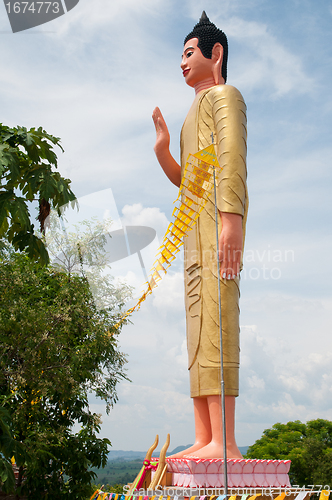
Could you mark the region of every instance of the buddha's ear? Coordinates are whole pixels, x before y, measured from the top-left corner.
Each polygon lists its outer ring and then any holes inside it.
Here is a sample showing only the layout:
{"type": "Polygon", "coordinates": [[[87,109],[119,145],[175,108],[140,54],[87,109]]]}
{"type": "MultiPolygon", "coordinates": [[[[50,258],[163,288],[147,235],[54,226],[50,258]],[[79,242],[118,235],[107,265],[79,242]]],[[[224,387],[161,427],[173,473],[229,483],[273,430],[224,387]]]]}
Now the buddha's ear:
{"type": "Polygon", "coordinates": [[[221,73],[223,58],[223,48],[222,46],[218,41],[214,46],[212,50],[212,56],[211,58],[213,63],[212,72],[213,70],[213,75],[215,82],[216,86],[218,84],[225,83],[223,78],[222,77],[221,73]]]}

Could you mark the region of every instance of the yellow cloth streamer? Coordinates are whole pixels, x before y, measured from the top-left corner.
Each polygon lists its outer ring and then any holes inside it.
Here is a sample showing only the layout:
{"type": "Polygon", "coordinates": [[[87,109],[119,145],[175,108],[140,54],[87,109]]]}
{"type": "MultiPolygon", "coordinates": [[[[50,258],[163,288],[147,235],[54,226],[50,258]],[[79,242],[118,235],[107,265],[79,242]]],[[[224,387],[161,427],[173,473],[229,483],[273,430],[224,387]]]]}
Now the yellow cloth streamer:
{"type": "Polygon", "coordinates": [[[150,272],[148,280],[145,284],[147,288],[142,295],[134,307],[133,307],[126,312],[118,325],[133,312],[139,309],[141,304],[157,285],[157,281],[160,281],[167,271],[183,243],[183,239],[195,225],[200,214],[213,191],[213,168],[221,169],[218,162],[214,146],[213,144],[193,155],[189,155],[185,166],[184,173],[179,190],[178,196],[174,203],[177,204],[174,209],[172,214],[173,220],[169,225],[167,229],[161,246],[159,247],[156,259],[150,272]]]}
{"type": "Polygon", "coordinates": [[[319,500],[327,500],[329,499],[330,491],[331,490],[322,490],[320,494],[319,500]]]}

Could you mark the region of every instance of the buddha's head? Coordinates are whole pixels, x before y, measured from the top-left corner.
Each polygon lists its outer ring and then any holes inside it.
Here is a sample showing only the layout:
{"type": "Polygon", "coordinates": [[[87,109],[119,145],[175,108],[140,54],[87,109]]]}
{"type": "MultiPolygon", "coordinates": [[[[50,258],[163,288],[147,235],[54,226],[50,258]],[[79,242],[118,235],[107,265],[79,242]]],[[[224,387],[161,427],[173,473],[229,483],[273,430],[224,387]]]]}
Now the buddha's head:
{"type": "MultiPolygon", "coordinates": [[[[186,37],[184,41],[185,53],[191,45],[195,50],[197,47],[204,58],[210,60],[214,59],[219,56],[219,64],[222,78],[224,82],[226,82],[227,76],[227,69],[228,47],[227,38],[224,32],[217,28],[209,19],[204,10],[201,17],[201,18],[192,31],[186,37]],[[220,51],[221,53],[221,61],[220,58],[220,51]]],[[[204,62],[201,57],[202,69],[203,70],[204,62]]],[[[209,64],[207,60],[205,64],[209,64]]]]}

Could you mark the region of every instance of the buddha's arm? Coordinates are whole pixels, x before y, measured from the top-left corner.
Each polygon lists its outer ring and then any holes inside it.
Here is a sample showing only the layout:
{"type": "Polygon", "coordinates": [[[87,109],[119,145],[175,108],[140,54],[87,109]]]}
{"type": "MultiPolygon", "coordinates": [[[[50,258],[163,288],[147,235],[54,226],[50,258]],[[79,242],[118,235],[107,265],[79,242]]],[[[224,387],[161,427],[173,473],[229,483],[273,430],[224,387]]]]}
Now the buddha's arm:
{"type": "Polygon", "coordinates": [[[152,116],[156,130],[156,142],[154,148],[155,153],[157,157],[159,163],[163,169],[165,173],[172,183],[179,187],[181,182],[181,167],[175,160],[172,156],[169,150],[170,141],[170,137],[168,129],[165,121],[159,108],[157,107],[153,112],[152,116]]]}
{"type": "Polygon", "coordinates": [[[220,273],[223,278],[232,279],[239,274],[240,270],[241,259],[243,243],[243,239],[242,216],[238,214],[220,212],[222,223],[222,230],[219,239],[219,259],[221,264],[220,273]]]}
{"type": "Polygon", "coordinates": [[[221,275],[231,279],[239,273],[243,246],[243,232],[242,221],[245,210],[246,198],[246,106],[240,93],[234,87],[226,86],[220,86],[215,89],[212,96],[214,121],[217,135],[216,139],[219,165],[223,168],[218,177],[218,207],[222,220],[222,229],[219,242],[220,249],[221,275]]]}

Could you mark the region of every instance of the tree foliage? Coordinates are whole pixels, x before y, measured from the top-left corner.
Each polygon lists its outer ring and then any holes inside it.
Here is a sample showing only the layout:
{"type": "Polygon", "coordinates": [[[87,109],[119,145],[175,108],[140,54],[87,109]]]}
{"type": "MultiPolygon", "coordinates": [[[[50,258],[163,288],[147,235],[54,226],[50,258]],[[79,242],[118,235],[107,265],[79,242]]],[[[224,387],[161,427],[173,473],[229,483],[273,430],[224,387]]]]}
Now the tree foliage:
{"type": "Polygon", "coordinates": [[[327,485],[332,486],[332,422],[327,420],[319,419],[315,420],[309,421],[305,424],[298,421],[289,422],[286,424],[277,423],[273,425],[271,429],[264,430],[262,437],[253,444],[247,451],[246,458],[292,460],[289,476],[292,484],[296,484],[301,486],[310,484],[319,485],[327,485]]]}
{"type": "Polygon", "coordinates": [[[67,222],[64,216],[61,225],[61,220],[53,210],[48,221],[48,228],[46,232],[46,242],[49,255],[52,260],[52,266],[69,274],[82,274],[88,281],[97,307],[102,308],[109,307],[113,309],[118,305],[123,305],[126,299],[131,297],[132,288],[124,282],[118,281],[115,286],[111,271],[109,264],[109,256],[105,248],[107,243],[107,235],[110,236],[110,231],[112,224],[112,219],[105,219],[102,221],[95,217],[88,220],[84,220],[72,226],[71,230],[65,230],[63,225],[67,222]]]}
{"type": "Polygon", "coordinates": [[[15,478],[11,459],[15,455],[18,466],[24,465],[26,458],[24,448],[18,441],[13,438],[11,427],[12,422],[9,413],[4,408],[0,406],[0,484],[2,484],[4,492],[9,493],[15,489],[15,478]]]}
{"type": "MultiPolygon", "coordinates": [[[[97,467],[106,464],[109,440],[96,437],[100,427],[100,417],[90,412],[88,402],[88,393],[92,392],[106,402],[108,411],[117,399],[116,384],[125,377],[124,369],[125,357],[118,349],[116,337],[119,315],[110,308],[97,309],[86,278],[74,274],[70,275],[49,266],[42,266],[34,263],[24,254],[8,251],[2,254],[0,265],[0,341],[2,349],[0,361],[0,409],[12,418],[0,434],[0,447],[5,433],[21,447],[22,453],[9,448],[0,457],[0,467],[5,468],[12,452],[20,466],[17,494],[25,494],[32,499],[82,499],[90,492],[89,486],[94,474],[90,469],[91,465],[97,467]]],[[[0,473],[2,483],[6,481],[5,473],[0,473]]]]}
{"type": "Polygon", "coordinates": [[[24,127],[11,128],[0,124],[0,238],[4,238],[11,243],[16,250],[25,250],[31,259],[46,264],[48,260],[48,255],[43,240],[36,235],[30,212],[32,202],[37,200],[39,207],[39,214],[37,218],[43,232],[45,220],[49,213],[51,207],[58,209],[63,205],[70,202],[74,203],[75,197],[70,188],[70,180],[63,178],[57,171],[57,156],[53,147],[58,146],[62,149],[59,138],[50,135],[41,128],[28,130],[24,127]]]}

